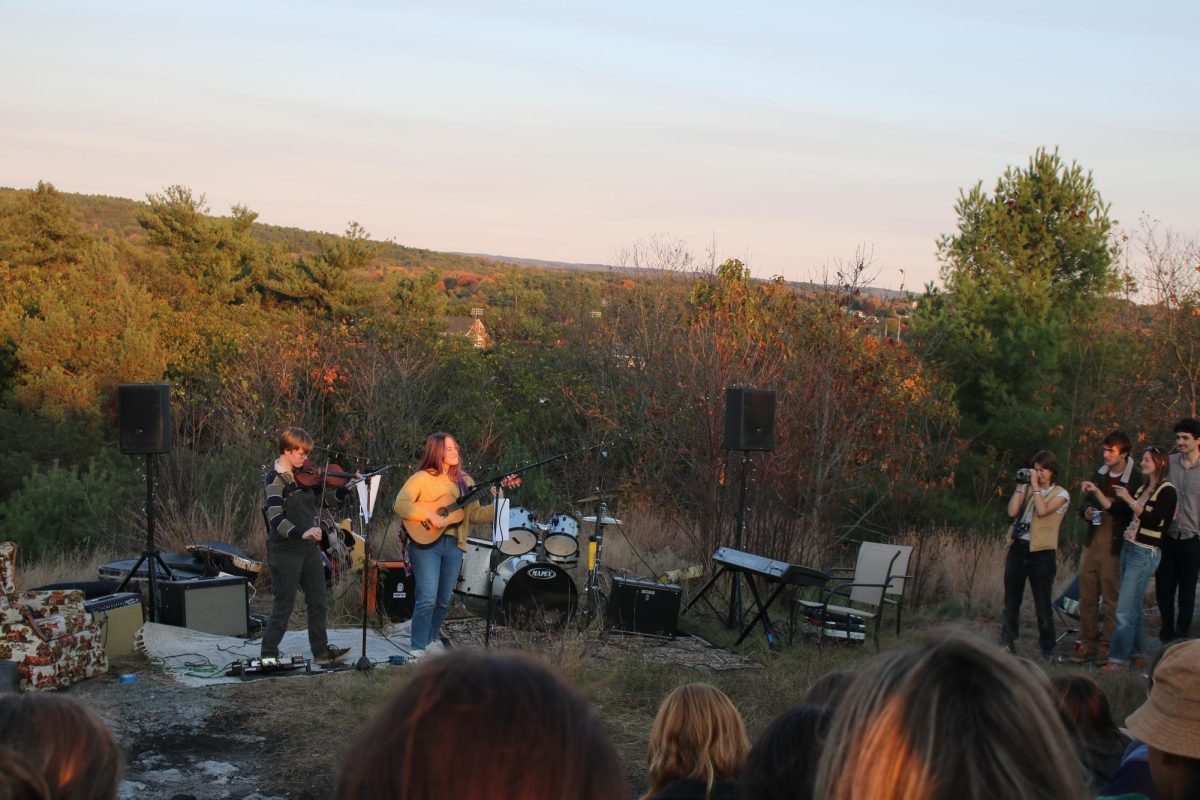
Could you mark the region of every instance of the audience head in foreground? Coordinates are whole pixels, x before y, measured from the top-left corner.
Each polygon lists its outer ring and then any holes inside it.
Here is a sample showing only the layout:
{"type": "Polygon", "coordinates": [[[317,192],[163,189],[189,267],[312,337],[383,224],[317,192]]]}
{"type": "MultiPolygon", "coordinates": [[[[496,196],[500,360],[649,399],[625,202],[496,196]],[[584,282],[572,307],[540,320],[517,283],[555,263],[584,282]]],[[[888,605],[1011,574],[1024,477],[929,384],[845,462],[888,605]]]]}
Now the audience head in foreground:
{"type": "Polygon", "coordinates": [[[832,800],[948,800],[962,798],[1009,800],[1016,798],[1059,800],[1083,797],[1083,775],[1072,741],[1059,714],[1047,681],[1040,681],[1013,658],[962,634],[947,633],[923,640],[912,647],[885,653],[860,672],[835,714],[818,770],[815,796],[832,800]]]}
{"type": "Polygon", "coordinates": [[[803,705],[786,712],[771,723],[752,747],[740,780],[741,797],[747,800],[809,800],[815,797],[813,792],[817,766],[827,734],[832,713],[828,708],[803,705]]]}
{"type": "Polygon", "coordinates": [[[46,795],[51,800],[115,800],[123,771],[124,755],[110,728],[94,713],[85,706],[69,697],[51,694],[0,694],[0,747],[6,750],[5,781],[20,791],[10,793],[14,797],[22,797],[34,790],[22,764],[45,785],[46,795]]]}
{"type": "Polygon", "coordinates": [[[1150,697],[1126,720],[1128,729],[1140,740],[1147,744],[1151,776],[1159,797],[1165,800],[1186,800],[1200,796],[1200,639],[1172,645],[1155,667],[1150,697]]]}
{"type": "Polygon", "coordinates": [[[535,800],[612,800],[629,797],[624,774],[614,747],[587,701],[545,664],[525,655],[495,655],[458,650],[426,661],[364,729],[349,751],[356,756],[345,765],[336,794],[342,800],[440,800],[448,798],[535,800]]]}
{"type": "Polygon", "coordinates": [[[1084,673],[1055,677],[1052,682],[1058,698],[1058,708],[1069,728],[1076,736],[1080,759],[1090,773],[1089,788],[1095,793],[1100,791],[1118,770],[1129,741],[1114,721],[1106,695],[1094,679],[1084,673]]]}
{"type": "Polygon", "coordinates": [[[733,702],[720,690],[707,684],[695,683],[678,687],[667,696],[660,706],[651,730],[647,754],[649,789],[644,797],[658,800],[692,798],[711,800],[737,796],[735,782],[742,770],[750,746],[742,718],[733,702]]]}

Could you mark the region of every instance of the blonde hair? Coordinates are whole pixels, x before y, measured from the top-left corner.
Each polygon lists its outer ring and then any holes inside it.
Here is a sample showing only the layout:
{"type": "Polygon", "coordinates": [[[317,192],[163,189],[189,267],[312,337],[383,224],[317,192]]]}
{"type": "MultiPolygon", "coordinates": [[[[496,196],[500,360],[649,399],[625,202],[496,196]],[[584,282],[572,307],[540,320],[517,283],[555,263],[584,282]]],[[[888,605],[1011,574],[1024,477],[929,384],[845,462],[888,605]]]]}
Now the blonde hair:
{"type": "Polygon", "coordinates": [[[1060,717],[1047,680],[1039,680],[1014,659],[961,634],[942,634],[913,647],[884,654],[858,676],[837,712],[818,769],[815,796],[836,800],[938,800],[954,798],[1082,798],[1082,774],[1071,738],[1060,717]]]}
{"type": "Polygon", "coordinates": [[[647,753],[649,788],[643,799],[649,798],[674,780],[687,779],[705,780],[707,786],[706,797],[711,795],[716,782],[736,780],[744,766],[750,744],[741,715],[731,700],[720,690],[707,684],[693,683],[676,688],[664,700],[660,706],[651,731],[647,753]]]}
{"type": "Polygon", "coordinates": [[[278,442],[278,449],[280,454],[290,450],[299,449],[311,450],[313,446],[314,442],[311,436],[304,430],[298,427],[285,427],[281,433],[278,442]]]}

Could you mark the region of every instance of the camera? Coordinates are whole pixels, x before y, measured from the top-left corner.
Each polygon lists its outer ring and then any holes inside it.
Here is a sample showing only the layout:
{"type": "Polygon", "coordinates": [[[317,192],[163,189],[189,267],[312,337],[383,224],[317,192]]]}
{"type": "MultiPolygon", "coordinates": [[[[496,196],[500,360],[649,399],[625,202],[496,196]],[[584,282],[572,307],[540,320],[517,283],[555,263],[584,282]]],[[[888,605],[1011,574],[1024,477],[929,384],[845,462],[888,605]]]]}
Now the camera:
{"type": "Polygon", "coordinates": [[[1032,523],[1023,521],[1014,523],[1014,537],[1018,538],[1030,532],[1032,523]]]}
{"type": "Polygon", "coordinates": [[[1021,484],[1031,484],[1031,469],[1023,468],[1016,471],[1016,483],[1021,484]]]}

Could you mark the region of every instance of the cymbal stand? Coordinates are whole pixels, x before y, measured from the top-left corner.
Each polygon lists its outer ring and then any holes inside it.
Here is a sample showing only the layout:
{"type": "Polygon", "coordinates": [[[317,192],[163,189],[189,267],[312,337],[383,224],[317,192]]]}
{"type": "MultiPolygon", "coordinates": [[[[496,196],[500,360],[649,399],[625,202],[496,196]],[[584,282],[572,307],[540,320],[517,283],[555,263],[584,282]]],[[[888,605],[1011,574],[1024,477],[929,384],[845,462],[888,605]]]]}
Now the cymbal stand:
{"type": "Polygon", "coordinates": [[[599,569],[602,564],[602,558],[604,534],[603,530],[607,509],[604,499],[600,497],[597,501],[597,507],[596,520],[593,532],[588,539],[588,574],[585,586],[586,600],[585,616],[588,621],[594,620],[599,616],[603,602],[599,585],[599,569]]]}

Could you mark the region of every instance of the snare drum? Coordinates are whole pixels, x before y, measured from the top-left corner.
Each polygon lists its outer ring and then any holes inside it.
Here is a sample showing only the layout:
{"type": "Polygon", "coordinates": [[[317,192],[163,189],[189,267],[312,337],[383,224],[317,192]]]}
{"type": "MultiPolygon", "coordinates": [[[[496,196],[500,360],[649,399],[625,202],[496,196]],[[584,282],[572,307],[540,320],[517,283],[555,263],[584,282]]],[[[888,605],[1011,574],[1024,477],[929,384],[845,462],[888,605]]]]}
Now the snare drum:
{"type": "Polygon", "coordinates": [[[553,514],[545,528],[545,535],[543,541],[543,547],[546,557],[551,561],[561,563],[577,563],[579,550],[578,541],[580,523],[574,516],[567,514],[553,514]]]}
{"type": "Polygon", "coordinates": [[[532,628],[565,625],[577,605],[577,589],[569,574],[559,564],[538,561],[535,554],[531,553],[507,559],[499,565],[492,589],[492,598],[499,608],[507,624],[532,628]]]}

